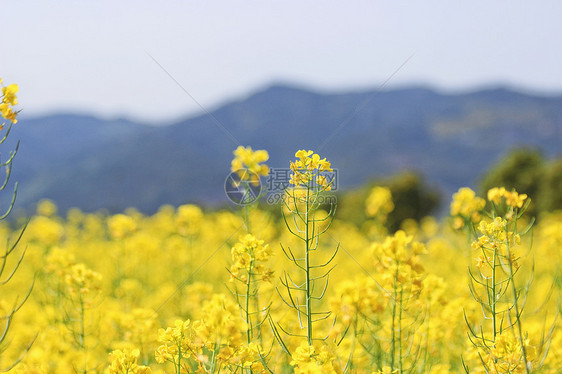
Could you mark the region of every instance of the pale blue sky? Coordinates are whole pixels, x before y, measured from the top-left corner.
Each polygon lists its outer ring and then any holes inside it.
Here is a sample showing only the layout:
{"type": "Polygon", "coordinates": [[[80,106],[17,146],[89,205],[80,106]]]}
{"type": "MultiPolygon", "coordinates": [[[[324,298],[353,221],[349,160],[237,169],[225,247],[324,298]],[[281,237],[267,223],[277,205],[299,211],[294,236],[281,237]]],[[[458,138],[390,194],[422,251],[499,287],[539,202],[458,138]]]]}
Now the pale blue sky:
{"type": "Polygon", "coordinates": [[[112,0],[10,1],[0,0],[0,75],[7,82],[20,83],[20,102],[27,115],[66,110],[94,113],[104,117],[123,116],[163,122],[199,111],[198,106],[152,61],[147,52],[157,60],[206,108],[211,109],[222,102],[243,96],[274,81],[293,82],[321,90],[358,89],[380,86],[409,56],[414,55],[389,83],[389,87],[418,83],[428,84],[447,91],[462,91],[500,83],[537,92],[562,93],[562,1],[402,1],[178,1],[112,0]]]}

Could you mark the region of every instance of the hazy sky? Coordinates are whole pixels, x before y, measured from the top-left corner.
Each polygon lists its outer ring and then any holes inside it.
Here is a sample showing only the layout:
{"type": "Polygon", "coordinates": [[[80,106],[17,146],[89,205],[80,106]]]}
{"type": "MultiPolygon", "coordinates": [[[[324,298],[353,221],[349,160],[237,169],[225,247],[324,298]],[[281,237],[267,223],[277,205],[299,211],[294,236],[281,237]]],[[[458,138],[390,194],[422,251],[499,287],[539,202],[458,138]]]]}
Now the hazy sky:
{"type": "Polygon", "coordinates": [[[123,116],[150,121],[167,121],[199,110],[197,104],[151,59],[150,54],[200,103],[209,110],[225,101],[246,95],[273,82],[291,82],[321,90],[360,89],[380,86],[408,57],[414,55],[390,81],[387,87],[424,83],[449,91],[465,90],[500,83],[524,89],[548,93],[562,93],[562,1],[404,1],[165,1],[72,0],[50,1],[0,0],[0,76],[7,82],[20,83],[20,105],[28,115],[65,110],[93,113],[106,117],[123,116]]]}

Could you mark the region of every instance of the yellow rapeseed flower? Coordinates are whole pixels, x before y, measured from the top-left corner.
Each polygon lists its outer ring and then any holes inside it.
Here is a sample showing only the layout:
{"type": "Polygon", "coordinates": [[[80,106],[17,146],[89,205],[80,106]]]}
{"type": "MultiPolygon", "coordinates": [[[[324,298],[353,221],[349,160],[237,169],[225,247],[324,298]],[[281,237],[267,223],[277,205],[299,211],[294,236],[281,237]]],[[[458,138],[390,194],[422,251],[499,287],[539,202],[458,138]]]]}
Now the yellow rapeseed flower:
{"type": "Polygon", "coordinates": [[[311,150],[300,150],[295,153],[297,160],[290,162],[290,167],[293,172],[290,177],[289,183],[297,187],[304,187],[309,186],[309,183],[314,180],[321,191],[328,191],[332,189],[331,183],[329,183],[325,175],[320,174],[323,172],[332,172],[331,163],[324,158],[322,159],[311,150]]]}
{"type": "Polygon", "coordinates": [[[487,196],[488,200],[492,202],[497,205],[501,205],[502,198],[505,199],[506,205],[515,208],[522,208],[524,203],[528,196],[525,194],[518,194],[515,190],[511,191],[507,191],[504,187],[494,187],[488,191],[487,196]]]}
{"type": "Polygon", "coordinates": [[[65,276],[65,282],[68,288],[69,294],[73,297],[78,298],[88,305],[92,302],[91,294],[100,290],[101,288],[102,275],[88,268],[82,263],[72,265],[65,276]]]}
{"type": "Polygon", "coordinates": [[[49,217],[54,216],[56,215],[58,210],[56,205],[53,201],[46,199],[42,199],[37,206],[37,214],[43,216],[49,217]]]}
{"type": "Polygon", "coordinates": [[[130,234],[136,230],[137,226],[134,219],[130,216],[122,214],[117,214],[109,218],[108,222],[108,226],[110,234],[114,238],[120,239],[130,234]]]}
{"type": "Polygon", "coordinates": [[[394,204],[392,200],[392,195],[390,189],[385,187],[375,186],[371,191],[366,201],[366,213],[369,217],[373,217],[377,216],[381,217],[383,222],[388,214],[394,210],[394,204]]]}
{"type": "Polygon", "coordinates": [[[264,245],[264,240],[260,240],[250,234],[246,234],[240,238],[238,243],[235,244],[231,251],[234,264],[230,267],[231,277],[231,281],[237,279],[243,282],[247,282],[249,274],[259,275],[264,280],[270,280],[273,273],[271,269],[267,268],[262,264],[267,261],[272,255],[271,247],[267,244],[264,245]]]}
{"type": "Polygon", "coordinates": [[[108,369],[110,374],[151,374],[151,368],[143,365],[138,365],[137,360],[141,352],[137,349],[129,350],[128,349],[122,350],[118,350],[111,351],[110,355],[111,359],[111,363],[108,369]]]}
{"type": "Polygon", "coordinates": [[[481,212],[484,208],[486,203],[484,199],[477,197],[474,191],[469,188],[465,187],[459,189],[454,195],[450,206],[450,213],[452,217],[460,218],[460,220],[456,220],[454,226],[457,230],[463,227],[465,221],[471,221],[475,223],[479,222],[481,218],[481,212]]]}
{"type": "MultiPolygon", "coordinates": [[[[6,87],[1,87],[2,95],[2,99],[0,103],[0,112],[3,117],[8,120],[15,124],[17,122],[16,115],[17,117],[17,112],[13,110],[13,107],[18,104],[16,93],[20,90],[17,84],[11,84],[6,87]]],[[[0,85],[2,84],[2,80],[0,78],[0,85]]]]}
{"type": "Polygon", "coordinates": [[[231,172],[237,172],[241,170],[246,169],[252,173],[259,176],[267,176],[269,172],[269,167],[265,164],[261,164],[268,160],[269,158],[268,152],[264,150],[259,150],[253,151],[251,147],[240,146],[233,152],[235,157],[231,163],[231,172]]]}

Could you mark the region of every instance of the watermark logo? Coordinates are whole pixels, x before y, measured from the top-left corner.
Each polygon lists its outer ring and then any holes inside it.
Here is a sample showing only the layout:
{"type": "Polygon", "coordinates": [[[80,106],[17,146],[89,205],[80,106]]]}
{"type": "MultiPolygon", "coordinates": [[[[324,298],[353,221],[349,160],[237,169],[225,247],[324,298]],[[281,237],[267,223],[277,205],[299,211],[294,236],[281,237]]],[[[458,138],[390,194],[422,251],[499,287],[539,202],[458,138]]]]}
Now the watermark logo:
{"type": "MultiPolygon", "coordinates": [[[[266,187],[268,193],[281,193],[290,188],[293,187],[290,183],[291,176],[294,172],[289,168],[270,168],[269,173],[266,179],[266,187]]],[[[332,172],[325,171],[318,174],[318,176],[322,176],[326,178],[326,182],[330,185],[332,191],[337,191],[338,187],[338,170],[334,168],[332,172]]]]}
{"type": "Polygon", "coordinates": [[[259,198],[262,188],[259,176],[256,174],[246,169],[239,169],[229,174],[226,179],[224,187],[227,197],[234,203],[240,205],[247,205],[253,203],[259,198]]]}
{"type": "MultiPolygon", "coordinates": [[[[286,191],[294,187],[290,182],[293,171],[289,168],[271,168],[263,186],[258,175],[246,169],[240,169],[229,174],[225,181],[224,189],[229,200],[238,205],[245,205],[254,203],[260,196],[263,192],[267,196],[266,203],[274,205],[282,202],[286,191]]],[[[338,187],[338,169],[331,171],[318,174],[326,178],[326,182],[330,185],[332,191],[337,191],[338,187]]],[[[323,204],[335,204],[335,194],[328,196],[319,196],[323,204]]],[[[315,184],[315,178],[312,183],[315,184]]]]}
{"type": "MultiPolygon", "coordinates": [[[[305,199],[282,193],[277,192],[275,193],[268,194],[266,200],[267,204],[272,205],[285,204],[283,205],[291,206],[300,201],[305,201],[305,199]]],[[[310,201],[317,205],[326,205],[328,206],[337,204],[337,197],[332,194],[316,195],[312,201],[312,198],[310,201]]]]}

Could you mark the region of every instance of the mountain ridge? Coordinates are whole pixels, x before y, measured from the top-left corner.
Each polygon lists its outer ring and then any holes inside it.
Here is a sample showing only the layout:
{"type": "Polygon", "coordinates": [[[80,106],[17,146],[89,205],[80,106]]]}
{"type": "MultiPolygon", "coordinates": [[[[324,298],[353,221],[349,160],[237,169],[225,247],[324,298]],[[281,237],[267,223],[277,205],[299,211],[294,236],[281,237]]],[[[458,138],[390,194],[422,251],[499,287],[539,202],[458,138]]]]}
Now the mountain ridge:
{"type": "Polygon", "coordinates": [[[537,96],[499,87],[467,93],[445,94],[427,87],[417,86],[397,89],[331,93],[310,91],[304,88],[275,83],[261,88],[253,93],[219,106],[209,112],[174,121],[162,126],[153,126],[121,118],[106,120],[87,115],[61,114],[21,119],[10,136],[12,147],[17,137],[21,139],[20,151],[14,163],[13,180],[20,181],[19,206],[30,207],[41,198],[51,198],[64,210],[75,206],[88,211],[104,208],[117,212],[133,205],[145,212],[154,212],[160,205],[193,202],[216,204],[226,201],[222,185],[228,173],[233,151],[239,144],[269,151],[271,158],[269,164],[274,167],[287,167],[297,149],[314,149],[339,169],[342,188],[357,186],[371,178],[409,169],[417,170],[447,194],[464,185],[474,186],[479,175],[503,154],[516,145],[540,147],[547,156],[561,155],[562,148],[562,96],[537,96]]]}

